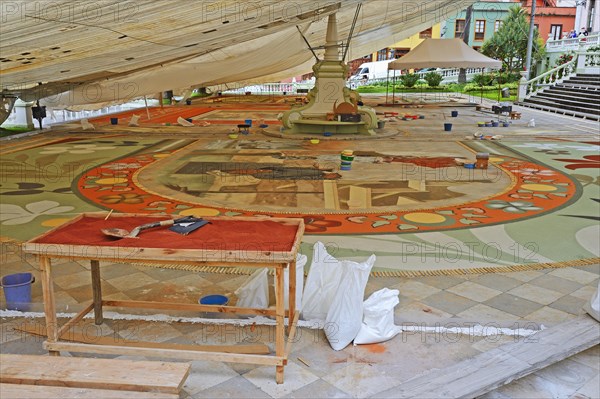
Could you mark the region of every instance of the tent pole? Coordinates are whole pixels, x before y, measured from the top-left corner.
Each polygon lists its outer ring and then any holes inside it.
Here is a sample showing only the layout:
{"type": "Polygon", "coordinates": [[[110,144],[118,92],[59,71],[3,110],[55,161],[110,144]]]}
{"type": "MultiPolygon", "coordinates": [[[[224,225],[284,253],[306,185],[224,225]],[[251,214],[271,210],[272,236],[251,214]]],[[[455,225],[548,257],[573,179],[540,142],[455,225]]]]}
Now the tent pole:
{"type": "Polygon", "coordinates": [[[395,88],[396,80],[395,69],[393,75],[392,92],[392,104],[395,105],[395,88]]]}
{"type": "Polygon", "coordinates": [[[386,87],[386,105],[388,105],[388,100],[389,84],[389,69],[387,70],[386,87]]]}
{"type": "Polygon", "coordinates": [[[149,110],[146,96],[144,96],[145,107],[146,109],[148,120],[152,119],[151,118],[149,110]]]}

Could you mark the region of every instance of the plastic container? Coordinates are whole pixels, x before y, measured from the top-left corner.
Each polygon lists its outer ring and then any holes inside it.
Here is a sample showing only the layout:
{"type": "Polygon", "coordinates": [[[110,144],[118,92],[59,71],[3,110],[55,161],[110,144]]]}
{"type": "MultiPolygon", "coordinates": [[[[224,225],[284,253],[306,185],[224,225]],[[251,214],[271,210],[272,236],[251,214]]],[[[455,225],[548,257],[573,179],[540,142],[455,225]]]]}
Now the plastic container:
{"type": "Polygon", "coordinates": [[[385,126],[385,121],[379,121],[377,122],[378,126],[379,129],[383,129],[385,126]]]}
{"type": "Polygon", "coordinates": [[[342,165],[340,168],[340,170],[347,171],[351,170],[351,165],[342,165]]]}
{"type": "Polygon", "coordinates": [[[191,99],[187,99],[186,101],[186,105],[191,105],[192,104],[192,100],[191,99]]]}
{"type": "Polygon", "coordinates": [[[199,303],[203,305],[216,305],[225,306],[229,302],[229,298],[227,296],[216,294],[212,294],[214,295],[209,295],[202,297],[199,299],[199,303]]]}
{"type": "Polygon", "coordinates": [[[344,155],[342,153],[341,158],[342,161],[347,161],[352,162],[354,160],[354,156],[350,156],[344,155]]]}
{"type": "Polygon", "coordinates": [[[230,139],[236,139],[238,138],[238,134],[230,134],[228,135],[230,139]]]}
{"type": "Polygon", "coordinates": [[[503,122],[503,127],[509,127],[510,125],[510,123],[508,122],[503,122]]]}
{"type": "Polygon", "coordinates": [[[449,132],[452,130],[452,124],[450,123],[444,123],[444,131],[449,132]]]}
{"type": "Polygon", "coordinates": [[[35,280],[34,276],[30,273],[19,273],[15,274],[3,276],[1,281],[6,301],[6,308],[9,310],[29,311],[31,300],[31,285],[35,280]]]}
{"type": "Polygon", "coordinates": [[[251,119],[247,119],[243,122],[250,127],[252,126],[252,121],[251,119]]]}
{"type": "Polygon", "coordinates": [[[499,126],[499,122],[492,122],[492,127],[498,127],[499,126]]]}
{"type": "Polygon", "coordinates": [[[458,111],[451,111],[451,117],[457,117],[458,115],[458,111]]]}
{"type": "Polygon", "coordinates": [[[318,139],[311,139],[310,142],[312,144],[319,144],[320,140],[318,139]]]}
{"type": "MultiPolygon", "coordinates": [[[[202,305],[211,305],[224,306],[228,304],[229,300],[227,296],[216,294],[208,295],[200,298],[198,302],[202,305]]],[[[203,317],[210,318],[228,318],[230,317],[228,313],[214,312],[204,312],[200,315],[203,317]]]]}
{"type": "Polygon", "coordinates": [[[328,137],[332,136],[332,132],[325,132],[324,131],[323,136],[328,137]]]}
{"type": "Polygon", "coordinates": [[[110,118],[111,125],[117,125],[118,123],[118,118],[114,117],[115,118],[110,118]]]}

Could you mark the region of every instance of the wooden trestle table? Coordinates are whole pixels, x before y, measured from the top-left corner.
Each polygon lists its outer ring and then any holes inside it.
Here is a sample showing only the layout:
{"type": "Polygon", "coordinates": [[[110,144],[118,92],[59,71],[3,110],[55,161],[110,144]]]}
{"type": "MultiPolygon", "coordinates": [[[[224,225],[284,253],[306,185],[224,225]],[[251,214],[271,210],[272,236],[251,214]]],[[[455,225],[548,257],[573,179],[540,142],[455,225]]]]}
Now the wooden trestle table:
{"type": "Polygon", "coordinates": [[[24,252],[39,256],[47,332],[48,336],[43,346],[53,355],[59,355],[60,351],[146,356],[168,358],[246,363],[276,366],[276,383],[283,383],[284,369],[296,330],[299,313],[295,308],[296,288],[296,257],[304,231],[303,219],[291,218],[247,217],[206,217],[211,223],[185,236],[163,228],[158,228],[142,231],[137,238],[116,239],[108,237],[101,232],[102,228],[114,227],[130,230],[141,224],[171,218],[163,215],[113,214],[107,219],[105,213],[84,213],[70,221],[24,243],[24,252]],[[96,324],[103,323],[102,311],[105,306],[114,307],[207,312],[217,312],[274,316],[276,321],[275,334],[275,355],[266,355],[152,348],[67,342],[61,342],[60,337],[93,310],[96,324]],[[275,308],[260,309],[229,306],[204,305],[193,303],[172,303],[152,301],[118,300],[103,300],[101,285],[101,262],[124,263],[161,267],[193,269],[209,266],[230,267],[273,268],[276,297],[275,308]],[[61,326],[58,326],[52,272],[52,259],[90,260],[91,264],[92,301],[80,312],[61,326]],[[288,330],[285,329],[286,311],[284,305],[284,271],[287,267],[289,271],[289,293],[288,330]]]}

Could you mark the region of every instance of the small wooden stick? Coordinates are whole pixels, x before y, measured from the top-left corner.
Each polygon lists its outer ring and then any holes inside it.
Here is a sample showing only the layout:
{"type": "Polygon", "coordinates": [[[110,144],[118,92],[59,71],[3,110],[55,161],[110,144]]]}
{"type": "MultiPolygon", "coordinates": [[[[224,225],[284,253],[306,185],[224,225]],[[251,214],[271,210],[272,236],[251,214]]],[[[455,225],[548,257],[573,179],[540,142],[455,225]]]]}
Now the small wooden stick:
{"type": "Polygon", "coordinates": [[[297,360],[301,362],[308,367],[310,367],[310,365],[304,360],[302,358],[298,357],[297,360]]]}
{"type": "Polygon", "coordinates": [[[104,220],[107,220],[111,215],[114,210],[115,209],[111,209],[110,211],[106,216],[104,220]]]}

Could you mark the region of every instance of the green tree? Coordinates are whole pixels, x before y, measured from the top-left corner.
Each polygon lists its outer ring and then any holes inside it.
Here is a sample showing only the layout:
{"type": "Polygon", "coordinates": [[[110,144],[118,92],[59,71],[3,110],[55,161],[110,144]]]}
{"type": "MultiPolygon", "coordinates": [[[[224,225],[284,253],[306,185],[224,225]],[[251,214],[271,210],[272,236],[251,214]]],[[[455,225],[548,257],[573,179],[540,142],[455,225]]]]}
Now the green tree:
{"type": "MultiPolygon", "coordinates": [[[[503,21],[499,29],[495,32],[493,36],[483,44],[481,52],[490,57],[502,61],[503,69],[508,72],[517,72],[523,70],[525,66],[529,29],[529,21],[526,12],[519,5],[510,7],[508,15],[503,21]]],[[[534,44],[532,48],[532,64],[539,62],[545,55],[544,45],[536,28],[534,32],[534,44]]]]}

